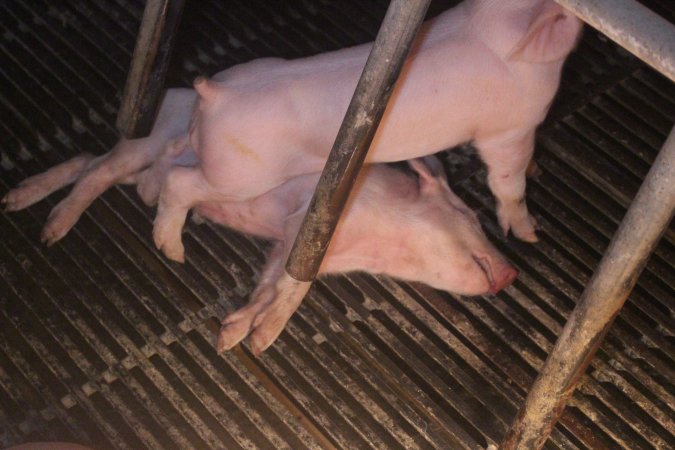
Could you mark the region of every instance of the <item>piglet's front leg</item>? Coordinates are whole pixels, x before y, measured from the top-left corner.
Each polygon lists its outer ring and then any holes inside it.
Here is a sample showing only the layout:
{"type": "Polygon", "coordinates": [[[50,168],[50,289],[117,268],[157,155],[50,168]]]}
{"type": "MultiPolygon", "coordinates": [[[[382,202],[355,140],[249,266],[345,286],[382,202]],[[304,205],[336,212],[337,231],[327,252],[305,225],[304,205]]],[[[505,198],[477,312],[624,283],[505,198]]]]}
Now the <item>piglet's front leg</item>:
{"type": "MultiPolygon", "coordinates": [[[[497,216],[501,227],[505,235],[510,231],[519,239],[529,242],[538,242],[536,234],[537,223],[533,216],[529,215],[525,199],[526,178],[534,149],[534,128],[532,130],[482,142],[476,142],[479,152],[488,169],[488,183],[497,201],[497,216]]],[[[532,171],[537,170],[534,165],[532,171]]]]}
{"type": "Polygon", "coordinates": [[[297,309],[311,286],[310,282],[302,282],[295,280],[285,273],[283,265],[286,259],[286,254],[283,242],[278,242],[270,254],[258,285],[251,296],[249,304],[229,315],[222,322],[222,326],[218,338],[217,349],[220,353],[229,350],[248,336],[252,352],[257,356],[272,344],[281,333],[289,319],[297,309]]]}
{"type": "MultiPolygon", "coordinates": [[[[159,170],[161,183],[156,215],[153,226],[153,237],[156,247],[160,250],[170,259],[181,263],[185,261],[184,250],[181,236],[189,210],[200,203],[219,200],[219,196],[212,191],[199,166],[183,166],[177,165],[170,167],[167,171],[159,170]]],[[[187,145],[186,139],[180,139],[175,145],[187,145]]],[[[152,177],[152,167],[146,175],[152,177]]]]}

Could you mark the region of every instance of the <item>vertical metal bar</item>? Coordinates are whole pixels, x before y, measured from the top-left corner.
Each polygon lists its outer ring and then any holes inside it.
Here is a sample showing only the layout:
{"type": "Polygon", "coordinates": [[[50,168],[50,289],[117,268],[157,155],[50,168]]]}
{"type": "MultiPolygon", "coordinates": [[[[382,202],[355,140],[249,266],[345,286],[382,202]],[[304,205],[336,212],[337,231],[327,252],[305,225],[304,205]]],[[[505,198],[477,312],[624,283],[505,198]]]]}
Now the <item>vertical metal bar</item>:
{"type": "Polygon", "coordinates": [[[377,36],[323,171],[310,205],[287,262],[286,269],[289,275],[299,281],[312,281],[316,275],[347,199],[367,152],[409,50],[431,0],[392,0],[377,36]]]}
{"type": "Polygon", "coordinates": [[[173,39],[179,23],[185,0],[148,0],[146,4],[124,91],[122,102],[118,114],[116,125],[121,134],[127,138],[136,138],[147,136],[151,131],[158,109],[173,44],[173,39]]]}
{"type": "Polygon", "coordinates": [[[500,448],[504,450],[517,449],[538,449],[543,446],[577,384],[613,321],[633,288],[653,249],[672,218],[675,207],[675,131],[674,127],[628,210],[599,265],[567,322],[558,340],[528,394],[526,400],[500,448]]]}
{"type": "Polygon", "coordinates": [[[554,0],[558,3],[623,47],[664,75],[668,77],[675,82],[675,26],[646,7],[633,0],[554,0]]]}

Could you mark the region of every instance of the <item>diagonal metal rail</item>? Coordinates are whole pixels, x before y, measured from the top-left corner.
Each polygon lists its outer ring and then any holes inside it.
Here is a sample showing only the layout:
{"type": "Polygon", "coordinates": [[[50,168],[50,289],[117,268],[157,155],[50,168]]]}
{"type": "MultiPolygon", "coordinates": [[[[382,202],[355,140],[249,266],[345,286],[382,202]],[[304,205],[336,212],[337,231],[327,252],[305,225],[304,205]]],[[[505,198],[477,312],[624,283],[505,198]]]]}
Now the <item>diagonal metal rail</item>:
{"type": "Polygon", "coordinates": [[[367,61],[323,171],[299,233],[292,248],[286,267],[288,274],[298,281],[311,281],[315,278],[350,192],[377,128],[402,67],[431,0],[393,0],[390,4],[367,61]]]}
{"type": "Polygon", "coordinates": [[[615,42],[670,79],[675,83],[675,26],[643,5],[634,0],[554,0],[587,23],[600,31],[615,42]]]}
{"type": "Polygon", "coordinates": [[[121,134],[127,138],[138,138],[146,136],[151,132],[164,88],[164,81],[168,67],[175,37],[185,0],[148,0],[144,12],[125,87],[116,125],[121,134]]]}

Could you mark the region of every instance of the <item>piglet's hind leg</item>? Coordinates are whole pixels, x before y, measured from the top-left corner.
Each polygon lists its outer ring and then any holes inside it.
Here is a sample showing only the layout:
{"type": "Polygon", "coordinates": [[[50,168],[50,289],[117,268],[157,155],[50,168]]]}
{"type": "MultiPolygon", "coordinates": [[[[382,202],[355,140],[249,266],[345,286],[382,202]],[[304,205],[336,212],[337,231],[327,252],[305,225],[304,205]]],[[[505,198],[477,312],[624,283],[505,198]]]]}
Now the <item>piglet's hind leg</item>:
{"type": "Polygon", "coordinates": [[[51,210],[41,234],[41,241],[50,246],[65,236],[75,224],[85,210],[95,199],[116,182],[111,173],[103,169],[107,166],[111,155],[107,154],[91,160],[85,169],[81,172],[70,193],[51,210]]]}
{"type": "Polygon", "coordinates": [[[60,189],[76,181],[81,174],[93,159],[93,155],[84,153],[58,165],[53,167],[42,173],[30,177],[20,182],[17,187],[11,190],[3,197],[2,201],[5,211],[18,211],[40,201],[60,189]]]}
{"type": "Polygon", "coordinates": [[[109,153],[90,160],[79,174],[69,195],[52,209],[42,233],[42,241],[50,245],[61,239],[77,222],[84,211],[95,199],[112,186],[121,182],[133,182],[136,174],[149,165],[155,157],[157,146],[152,144],[148,138],[133,141],[122,139],[109,153]]]}
{"type": "Polygon", "coordinates": [[[182,242],[181,235],[189,209],[201,202],[209,201],[210,190],[199,167],[185,167],[177,166],[170,169],[160,192],[157,213],[154,223],[153,236],[156,247],[160,250],[170,259],[180,262],[184,262],[184,247],[182,242]]]}

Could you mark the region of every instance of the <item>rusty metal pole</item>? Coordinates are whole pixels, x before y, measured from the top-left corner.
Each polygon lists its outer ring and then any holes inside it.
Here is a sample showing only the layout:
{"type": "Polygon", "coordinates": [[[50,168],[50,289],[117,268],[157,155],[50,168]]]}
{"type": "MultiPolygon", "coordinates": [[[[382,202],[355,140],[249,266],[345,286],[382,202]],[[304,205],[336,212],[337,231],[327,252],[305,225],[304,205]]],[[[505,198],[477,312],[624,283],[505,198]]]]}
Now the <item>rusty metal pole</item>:
{"type": "Polygon", "coordinates": [[[554,0],[558,3],[623,47],[664,75],[675,83],[675,26],[646,7],[633,0],[554,0]]]}
{"type": "Polygon", "coordinates": [[[500,448],[504,450],[519,449],[538,449],[543,446],[576,386],[617,314],[634,286],[652,251],[671,220],[675,206],[675,129],[674,127],[627,212],[593,276],[584,291],[534,384],[500,448]]]}
{"type": "Polygon", "coordinates": [[[131,63],[116,124],[119,131],[126,138],[137,138],[146,136],[151,132],[158,109],[173,45],[173,39],[180,21],[184,0],[147,0],[131,63]]]}
{"type": "Polygon", "coordinates": [[[292,248],[286,267],[287,273],[297,281],[312,281],[316,275],[347,199],[377,128],[403,64],[431,0],[392,0],[377,36],[323,171],[299,233],[292,248]]]}

